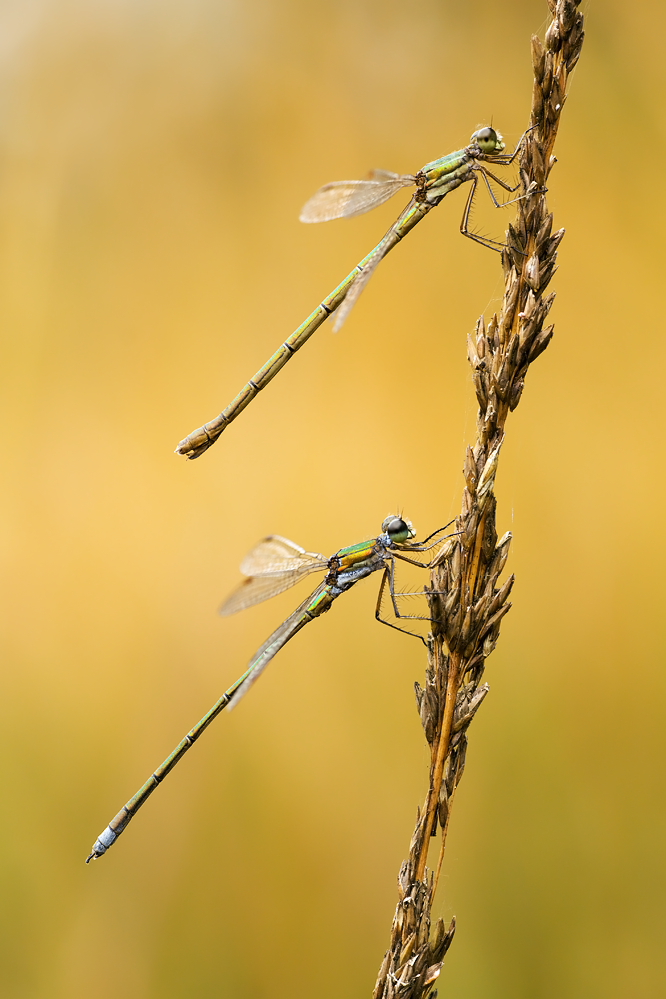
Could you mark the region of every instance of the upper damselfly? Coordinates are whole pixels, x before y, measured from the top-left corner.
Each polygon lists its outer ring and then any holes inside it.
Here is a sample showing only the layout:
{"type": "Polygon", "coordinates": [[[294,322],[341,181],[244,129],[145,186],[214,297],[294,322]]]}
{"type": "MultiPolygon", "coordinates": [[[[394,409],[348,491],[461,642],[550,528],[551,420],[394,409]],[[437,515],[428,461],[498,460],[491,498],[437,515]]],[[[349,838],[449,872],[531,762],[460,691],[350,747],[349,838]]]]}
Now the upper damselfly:
{"type": "Polygon", "coordinates": [[[261,602],[286,590],[312,572],[326,572],[325,579],[314,591],[270,636],[252,658],[247,669],[185,737],[150,778],[126,804],[97,839],[86,862],[101,857],[116,840],[142,805],[220,712],[236,705],[283,646],[308,623],[319,617],[330,608],[334,600],[360,580],[379,570],[384,570],[375,611],[377,620],[407,634],[416,634],[382,618],[382,602],[386,589],[390,594],[393,611],[397,619],[431,621],[429,617],[399,613],[398,597],[416,595],[397,593],[395,587],[395,563],[398,559],[427,569],[441,555],[447,524],[420,543],[413,542],[416,533],[411,523],[397,515],[389,515],[382,524],[382,533],[377,537],[342,549],[330,558],[307,551],[285,538],[275,535],[265,538],[242,560],[241,571],[246,579],[221,607],[220,613],[228,615],[261,602]],[[424,562],[411,556],[438,548],[433,560],[424,562]]]}
{"type": "Polygon", "coordinates": [[[484,163],[510,166],[519,151],[522,139],[511,154],[506,153],[503,138],[493,127],[487,126],[474,132],[468,146],[428,163],[414,175],[402,175],[380,170],[373,171],[369,179],[333,182],[322,187],[305,205],[300,216],[301,221],[310,223],[357,216],[378,207],[403,188],[415,186],[416,190],[410,202],[376,247],[366,255],[344,280],[291,335],[258,371],[220,415],[193,432],[179,443],[175,453],[194,459],[202,455],[331,314],[337,311],[334,329],[339,329],[377,266],[390,250],[449,193],[466,182],[472,183],[459,228],[462,234],[492,249],[501,251],[505,245],[469,230],[469,221],[478,183],[482,179],[495,206],[501,207],[490,184],[491,179],[508,192],[516,191],[519,185],[512,187],[488,170],[484,163]]]}

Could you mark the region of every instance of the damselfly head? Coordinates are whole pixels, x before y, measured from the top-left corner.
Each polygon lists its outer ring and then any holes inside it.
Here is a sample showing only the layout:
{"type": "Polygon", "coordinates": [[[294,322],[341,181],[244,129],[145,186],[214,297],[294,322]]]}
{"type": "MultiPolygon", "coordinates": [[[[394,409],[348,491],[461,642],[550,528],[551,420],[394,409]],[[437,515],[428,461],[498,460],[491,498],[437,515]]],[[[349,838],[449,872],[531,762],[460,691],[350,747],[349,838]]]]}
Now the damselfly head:
{"type": "Polygon", "coordinates": [[[382,531],[388,535],[390,541],[396,543],[403,543],[416,536],[416,532],[411,522],[395,514],[390,514],[384,521],[382,525],[382,531]]]}
{"type": "Polygon", "coordinates": [[[487,154],[499,154],[504,150],[505,146],[502,135],[490,126],[486,126],[473,133],[470,141],[478,145],[482,153],[487,154]]]}

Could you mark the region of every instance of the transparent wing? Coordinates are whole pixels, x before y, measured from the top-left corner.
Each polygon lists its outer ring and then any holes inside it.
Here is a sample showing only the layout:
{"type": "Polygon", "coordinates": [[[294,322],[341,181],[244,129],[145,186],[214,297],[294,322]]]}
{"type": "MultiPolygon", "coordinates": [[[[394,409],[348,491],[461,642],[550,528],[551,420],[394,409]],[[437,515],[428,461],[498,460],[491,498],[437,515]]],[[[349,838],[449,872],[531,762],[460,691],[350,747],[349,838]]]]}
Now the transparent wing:
{"type": "Polygon", "coordinates": [[[285,538],[278,536],[269,536],[257,545],[244,559],[241,565],[241,572],[248,577],[230,596],[220,608],[220,613],[226,616],[271,598],[288,589],[312,572],[328,569],[328,560],[320,554],[307,552],[299,546],[285,538]]]}
{"type": "Polygon", "coordinates": [[[411,184],[415,183],[415,178],[411,175],[401,175],[391,171],[381,170],[383,169],[375,168],[370,170],[366,179],[366,180],[377,181],[394,181],[399,178],[404,178],[411,184]]]}
{"type": "Polygon", "coordinates": [[[250,576],[287,572],[315,562],[327,564],[327,560],[320,554],[310,553],[290,540],[278,535],[271,535],[259,542],[245,557],[241,563],[240,570],[243,575],[250,576]]]}
{"type": "Polygon", "coordinates": [[[285,573],[276,573],[265,576],[250,577],[243,582],[229,597],[220,608],[219,613],[225,617],[271,598],[289,589],[311,572],[327,568],[327,562],[322,565],[315,565],[303,568],[299,571],[295,570],[285,573]]]}
{"type": "Polygon", "coordinates": [[[301,222],[314,223],[328,221],[339,218],[351,218],[367,212],[384,203],[401,189],[415,184],[415,178],[411,175],[402,175],[376,169],[368,180],[353,180],[333,182],[325,185],[310,198],[303,208],[299,217],[301,222]]]}
{"type": "Polygon", "coordinates": [[[298,631],[313,618],[304,612],[326,587],[326,583],[322,582],[318,588],[276,629],[263,644],[253,657],[247,670],[233,688],[233,698],[229,706],[230,711],[240,700],[259,677],[271,660],[298,631]]]}
{"type": "Polygon", "coordinates": [[[388,251],[390,247],[379,244],[378,248],[368,262],[364,265],[363,269],[353,281],[345,298],[336,312],[333,327],[333,332],[338,332],[341,328],[359,297],[379,264],[388,251]]]}

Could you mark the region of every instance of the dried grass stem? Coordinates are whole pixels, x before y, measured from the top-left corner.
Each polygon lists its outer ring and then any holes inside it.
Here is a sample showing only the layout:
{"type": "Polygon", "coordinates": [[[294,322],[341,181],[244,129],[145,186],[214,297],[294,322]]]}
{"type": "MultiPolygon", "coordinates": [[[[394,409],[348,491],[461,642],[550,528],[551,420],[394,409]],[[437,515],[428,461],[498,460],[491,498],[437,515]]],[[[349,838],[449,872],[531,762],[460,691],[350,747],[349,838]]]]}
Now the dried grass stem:
{"type": "Polygon", "coordinates": [[[552,154],[570,73],[578,61],[583,40],[583,18],[578,8],[581,0],[548,0],[552,18],[543,43],[535,36],[531,39],[534,80],[530,129],[520,153],[520,174],[526,196],[517,202],[517,218],[509,225],[502,260],[505,287],[502,308],[486,325],[482,316],[467,347],[479,407],[475,443],[467,449],[461,514],[457,521],[458,536],[441,554],[432,572],[429,600],[434,622],[424,688],[416,684],[417,703],[431,755],[428,793],[423,808],[419,810],[407,860],[402,863],[398,881],[399,897],[389,943],[374,991],[374,999],[434,999],[434,988],[455,929],[455,919],[447,926],[440,918],[431,934],[431,910],[443,856],[453,796],[464,769],[468,727],[489,689],[481,683],[486,659],[497,645],[502,617],[508,612],[513,577],[498,583],[509,553],[510,534],[497,541],[494,484],[508,414],[519,404],[530,364],[547,348],[554,327],[545,325],[555,295],[544,293],[556,269],[557,250],[565,230],[553,231],[545,195],[547,180],[555,160],[552,154]],[[443,834],[436,874],[427,870],[428,848],[439,826],[443,834]]]}

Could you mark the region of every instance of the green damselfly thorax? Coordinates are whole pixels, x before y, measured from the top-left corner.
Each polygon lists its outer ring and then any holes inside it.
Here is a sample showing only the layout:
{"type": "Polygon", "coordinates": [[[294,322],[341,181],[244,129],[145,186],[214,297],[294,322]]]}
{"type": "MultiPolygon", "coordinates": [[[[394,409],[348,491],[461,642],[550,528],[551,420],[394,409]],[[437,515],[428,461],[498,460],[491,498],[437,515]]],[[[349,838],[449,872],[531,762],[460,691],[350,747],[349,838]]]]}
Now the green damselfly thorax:
{"type": "Polygon", "coordinates": [[[265,538],[242,560],[241,571],[247,578],[220,608],[222,614],[231,614],[261,602],[286,590],[312,572],[326,572],[325,579],[269,637],[255,654],[246,670],[187,735],[135,795],[129,800],[96,841],[86,862],[101,857],[115,841],[142,805],[209,725],[225,708],[235,706],[258,678],[271,660],[290,639],[306,625],[327,611],[335,599],[362,579],[379,570],[383,571],[375,612],[377,620],[407,634],[415,634],[381,617],[382,599],[388,588],[396,619],[430,621],[429,617],[400,614],[398,597],[416,595],[397,593],[395,587],[395,567],[396,559],[428,569],[442,554],[442,545],[451,535],[444,534],[449,524],[431,534],[421,544],[413,541],[416,533],[410,522],[397,515],[389,515],[382,524],[382,533],[377,537],[340,550],[330,558],[306,551],[291,541],[276,535],[265,538]],[[435,549],[439,548],[432,560],[424,562],[412,556],[435,549]]]}
{"type": "Polygon", "coordinates": [[[337,311],[334,329],[339,329],[377,266],[390,250],[450,192],[465,183],[471,184],[460,227],[462,234],[490,248],[502,252],[503,244],[469,230],[469,220],[478,184],[481,178],[495,206],[502,207],[491,188],[491,179],[508,192],[515,192],[520,185],[512,187],[491,172],[484,164],[511,165],[521,147],[522,139],[511,154],[505,153],[504,137],[492,127],[486,126],[473,133],[469,145],[427,164],[414,175],[402,175],[380,170],[373,171],[370,179],[333,182],[322,187],[304,206],[300,219],[309,223],[357,216],[378,207],[403,188],[415,185],[416,191],[409,204],[377,245],[266,362],[220,415],[196,430],[178,444],[175,452],[193,460],[201,455],[216,441],[223,431],[270,381],[330,315],[337,311]]]}

